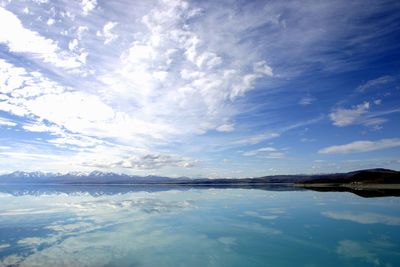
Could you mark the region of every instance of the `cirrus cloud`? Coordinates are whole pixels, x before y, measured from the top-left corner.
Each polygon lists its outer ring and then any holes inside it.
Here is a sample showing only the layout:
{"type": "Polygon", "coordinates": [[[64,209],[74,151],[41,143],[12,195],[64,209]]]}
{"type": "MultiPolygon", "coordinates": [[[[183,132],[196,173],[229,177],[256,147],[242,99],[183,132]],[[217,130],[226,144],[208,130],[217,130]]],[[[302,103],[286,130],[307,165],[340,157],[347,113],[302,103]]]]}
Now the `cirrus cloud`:
{"type": "Polygon", "coordinates": [[[389,148],[400,147],[400,138],[392,138],[390,139],[383,139],[375,141],[371,141],[365,140],[355,141],[351,143],[340,145],[330,146],[319,150],[318,153],[323,154],[347,153],[366,152],[385,149],[389,148]]]}

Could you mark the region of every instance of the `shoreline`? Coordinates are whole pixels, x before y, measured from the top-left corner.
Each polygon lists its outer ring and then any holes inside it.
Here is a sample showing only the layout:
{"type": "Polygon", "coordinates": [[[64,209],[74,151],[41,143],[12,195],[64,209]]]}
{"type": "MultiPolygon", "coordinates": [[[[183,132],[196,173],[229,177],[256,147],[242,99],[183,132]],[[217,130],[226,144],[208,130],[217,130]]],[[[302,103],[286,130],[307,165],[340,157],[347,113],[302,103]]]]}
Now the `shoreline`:
{"type": "Polygon", "coordinates": [[[372,183],[365,184],[357,183],[348,183],[344,184],[332,183],[296,183],[292,185],[294,186],[304,188],[332,188],[336,187],[352,189],[357,190],[377,190],[381,189],[390,190],[400,190],[400,184],[394,184],[372,183]]]}

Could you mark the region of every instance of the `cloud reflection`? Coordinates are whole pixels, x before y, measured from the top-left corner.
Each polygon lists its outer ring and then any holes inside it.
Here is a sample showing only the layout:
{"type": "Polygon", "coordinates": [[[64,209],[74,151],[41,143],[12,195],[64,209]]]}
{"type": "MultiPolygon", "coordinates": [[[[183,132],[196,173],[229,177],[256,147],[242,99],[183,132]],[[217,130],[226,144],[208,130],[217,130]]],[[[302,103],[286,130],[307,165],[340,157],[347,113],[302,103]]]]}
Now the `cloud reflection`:
{"type": "Polygon", "coordinates": [[[375,224],[396,225],[400,225],[400,217],[381,214],[379,213],[365,212],[335,211],[326,211],[321,213],[324,216],[332,219],[341,220],[345,220],[354,222],[362,224],[375,224]]]}

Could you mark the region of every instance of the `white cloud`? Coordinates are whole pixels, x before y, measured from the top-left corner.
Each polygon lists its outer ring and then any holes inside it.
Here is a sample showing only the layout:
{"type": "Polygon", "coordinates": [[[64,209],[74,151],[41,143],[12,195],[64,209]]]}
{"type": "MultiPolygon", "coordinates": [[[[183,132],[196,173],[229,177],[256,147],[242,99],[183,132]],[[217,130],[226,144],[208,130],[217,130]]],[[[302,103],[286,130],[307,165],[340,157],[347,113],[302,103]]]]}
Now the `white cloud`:
{"type": "Polygon", "coordinates": [[[316,98],[309,96],[305,96],[307,97],[303,97],[299,102],[300,105],[304,106],[311,105],[316,99],[316,98]]]}
{"type": "Polygon", "coordinates": [[[268,159],[284,159],[286,156],[287,155],[283,152],[270,152],[272,153],[267,153],[264,157],[268,159]]]}
{"type": "Polygon", "coordinates": [[[376,141],[356,141],[348,144],[332,146],[324,148],[319,150],[318,153],[323,154],[345,153],[366,152],[385,149],[390,148],[399,147],[400,145],[400,139],[398,138],[394,138],[390,139],[383,139],[376,141]]]}
{"type": "Polygon", "coordinates": [[[16,126],[17,124],[17,123],[9,119],[8,119],[1,117],[0,118],[0,126],[16,126]]]}
{"type": "Polygon", "coordinates": [[[255,150],[248,151],[243,153],[244,156],[254,156],[261,152],[276,152],[277,150],[275,148],[271,147],[266,147],[262,148],[255,150]]]}
{"type": "Polygon", "coordinates": [[[70,41],[68,45],[69,50],[73,51],[74,50],[76,49],[79,43],[77,39],[74,39],[70,41]]]}
{"type": "Polygon", "coordinates": [[[49,132],[49,133],[58,135],[63,134],[63,130],[59,127],[55,125],[48,125],[44,123],[40,123],[37,122],[33,123],[27,123],[22,126],[22,128],[28,131],[33,132],[49,132]]]}
{"type": "Polygon", "coordinates": [[[47,25],[51,26],[52,25],[56,22],[55,21],[53,18],[49,18],[47,21],[47,25]]]}
{"type": "Polygon", "coordinates": [[[64,91],[64,88],[46,78],[41,74],[37,72],[27,72],[24,68],[16,67],[2,59],[0,59],[0,96],[3,96],[0,102],[0,110],[6,111],[19,116],[23,116],[27,114],[27,111],[24,105],[26,99],[31,99],[45,94],[56,93],[60,93],[64,91]]]}
{"type": "MultiPolygon", "coordinates": [[[[258,80],[272,75],[272,69],[263,58],[249,58],[231,53],[228,61],[220,47],[211,45],[214,37],[203,35],[200,28],[188,25],[188,20],[193,10],[187,1],[180,2],[161,2],[146,15],[141,18],[145,28],[133,41],[131,47],[122,54],[120,64],[113,73],[104,74],[101,79],[107,86],[104,92],[111,101],[117,103],[129,100],[137,107],[136,114],[142,114],[147,120],[152,121],[161,118],[178,130],[183,134],[204,133],[209,130],[232,130],[226,122],[235,114],[233,103],[236,99],[252,89],[258,80]]],[[[202,13],[196,12],[196,19],[204,19],[202,13]]],[[[237,40],[230,40],[230,45],[235,45],[237,40]]]]}
{"type": "Polygon", "coordinates": [[[264,147],[258,149],[245,152],[241,155],[246,156],[253,156],[260,155],[265,158],[270,159],[281,159],[285,157],[285,153],[276,149],[272,147],[264,147]]]}
{"type": "MultiPolygon", "coordinates": [[[[89,136],[94,135],[101,138],[113,138],[122,139],[127,142],[131,142],[141,136],[146,136],[149,138],[164,139],[165,136],[176,132],[172,127],[164,123],[155,121],[151,122],[146,121],[131,115],[125,112],[116,110],[97,96],[88,93],[73,91],[43,77],[41,74],[33,72],[28,73],[24,68],[17,68],[1,59],[0,61],[1,68],[0,75],[1,89],[0,93],[6,93],[11,95],[11,97],[7,97],[4,101],[0,101],[0,109],[18,116],[29,116],[39,121],[47,121],[55,127],[62,128],[68,131],[75,133],[89,136]]],[[[34,131],[47,131],[49,126],[43,125],[28,125],[24,125],[24,129],[34,131]]],[[[61,134],[57,130],[56,134],[61,134]]]]}
{"type": "Polygon", "coordinates": [[[363,121],[363,125],[373,127],[376,129],[380,129],[382,124],[383,124],[388,121],[387,119],[383,118],[369,118],[364,120],[363,121]]]}
{"type": "MultiPolygon", "coordinates": [[[[23,130],[43,133],[22,136],[41,136],[41,145],[78,154],[65,162],[71,166],[82,159],[84,153],[92,161],[100,162],[109,156],[112,162],[130,158],[123,145],[144,148],[145,152],[132,152],[133,166],[142,166],[140,159],[145,155],[169,155],[169,151],[179,150],[196,151],[198,155],[214,148],[198,145],[198,141],[208,140],[221,150],[243,145],[256,144],[275,138],[294,128],[303,127],[304,123],[293,124],[297,116],[287,118],[284,123],[290,125],[284,129],[280,128],[282,107],[287,105],[285,98],[277,97],[282,88],[275,87],[276,81],[285,83],[316,64],[323,69],[333,66],[342,71],[342,65],[351,65],[331,57],[334,53],[318,53],[331,49],[324,44],[334,43],[337,51],[336,40],[346,42],[353,36],[349,29],[354,18],[347,10],[358,10],[355,3],[350,9],[347,3],[325,3],[321,5],[282,4],[275,2],[244,3],[239,10],[237,5],[220,6],[209,2],[176,1],[107,2],[84,0],[55,6],[51,1],[41,4],[31,4],[23,15],[25,5],[12,1],[6,4],[8,11],[2,8],[0,19],[3,25],[12,26],[0,29],[0,38],[7,61],[0,60],[0,110],[22,117],[17,119],[23,130]],[[336,20],[338,14],[342,14],[347,26],[336,20]],[[88,76],[73,75],[78,68],[88,76]],[[111,152],[104,152],[114,146],[119,147],[111,152]],[[253,95],[249,91],[259,88],[253,95]],[[95,38],[98,30],[101,38],[95,38]],[[315,24],[322,26],[316,30],[315,24]],[[118,158],[118,150],[123,151],[118,158]]],[[[386,121],[382,118],[369,117],[373,112],[357,110],[357,106],[349,109],[363,114],[350,115],[350,124],[358,123],[377,128],[386,121]]],[[[265,157],[282,157],[281,150],[268,153],[262,152],[265,157]]],[[[314,100],[306,96],[300,103],[306,105],[314,100]]],[[[254,148],[240,148],[245,152],[254,148]]]]}
{"type": "Polygon", "coordinates": [[[266,133],[255,135],[242,139],[238,140],[233,143],[238,144],[244,144],[242,145],[249,144],[257,144],[263,141],[269,140],[271,139],[278,138],[281,134],[277,132],[266,132],[266,133]]]}
{"type": "Polygon", "coordinates": [[[104,138],[108,137],[132,139],[138,135],[142,135],[158,139],[163,139],[165,135],[172,133],[174,129],[165,124],[154,122],[148,122],[132,116],[124,112],[115,111],[112,107],[105,103],[97,96],[81,92],[65,92],[58,94],[47,94],[31,100],[24,101],[22,105],[28,113],[33,115],[42,120],[46,120],[63,127],[68,130],[74,133],[78,133],[91,136],[94,132],[96,136],[104,138]]]}
{"type": "Polygon", "coordinates": [[[82,162],[82,165],[87,166],[98,168],[112,168],[119,167],[127,169],[153,170],[168,167],[173,167],[190,168],[194,166],[195,162],[192,160],[180,157],[170,155],[152,154],[146,154],[141,156],[122,158],[121,157],[117,158],[112,161],[108,158],[106,158],[103,160],[96,159],[95,161],[86,161],[82,162]]]}
{"type": "MultiPolygon", "coordinates": [[[[51,139],[48,142],[56,145],[57,146],[63,147],[76,146],[80,148],[95,147],[97,146],[105,143],[104,141],[94,138],[86,136],[77,135],[61,133],[62,134],[58,134],[62,137],[51,139]]],[[[41,129],[39,130],[44,130],[54,132],[54,129],[50,128],[51,129],[41,129]]]]}
{"type": "Polygon", "coordinates": [[[379,86],[393,82],[395,80],[392,76],[388,76],[382,76],[378,78],[371,80],[368,81],[361,85],[357,87],[356,91],[361,92],[363,92],[371,88],[379,86]]]}
{"type": "Polygon", "coordinates": [[[216,128],[217,131],[222,132],[230,132],[234,131],[234,125],[232,124],[223,124],[216,128]]]}
{"type": "Polygon", "coordinates": [[[359,118],[364,114],[368,112],[370,107],[369,102],[363,102],[365,103],[356,106],[352,109],[347,109],[339,108],[337,109],[329,115],[330,119],[332,120],[334,125],[337,126],[341,127],[350,125],[356,123],[359,118]]]}
{"type": "Polygon", "coordinates": [[[40,4],[45,4],[49,2],[49,0],[33,0],[33,2],[40,4]]]}
{"type": "Polygon", "coordinates": [[[81,0],[81,2],[83,13],[85,16],[87,15],[97,7],[97,0],[81,0]]]}
{"type": "MultiPolygon", "coordinates": [[[[381,116],[388,115],[394,113],[400,112],[400,109],[393,109],[377,111],[370,111],[371,105],[369,102],[365,102],[362,104],[360,104],[350,109],[339,108],[330,113],[329,116],[335,126],[342,127],[351,125],[355,125],[359,124],[377,130],[383,128],[380,126],[389,120],[381,116]]],[[[374,102],[375,105],[380,105],[381,101],[379,100],[374,102]]]]}
{"type": "Polygon", "coordinates": [[[83,35],[89,31],[89,28],[86,26],[80,26],[77,28],[76,35],[77,33],[77,37],[80,41],[83,37],[83,35]]]}
{"type": "Polygon", "coordinates": [[[304,127],[311,124],[314,124],[322,120],[325,117],[322,115],[315,117],[315,118],[303,121],[283,127],[282,128],[275,131],[271,131],[259,134],[253,135],[243,138],[231,142],[232,145],[247,145],[252,144],[252,145],[261,143],[261,142],[269,140],[280,137],[285,132],[304,127]]]}
{"type": "Polygon", "coordinates": [[[316,140],[317,139],[309,138],[303,137],[305,138],[301,138],[300,141],[306,143],[311,142],[315,142],[316,140]]]}
{"type": "Polygon", "coordinates": [[[45,63],[50,63],[60,68],[69,69],[79,68],[81,65],[81,61],[73,55],[61,50],[56,42],[50,39],[46,39],[37,32],[28,29],[24,27],[18,17],[11,12],[1,7],[0,8],[0,24],[8,26],[6,27],[0,27],[0,43],[7,45],[10,52],[17,53],[25,53],[33,59],[38,58],[42,59],[45,63]]]}
{"type": "Polygon", "coordinates": [[[7,243],[2,243],[4,244],[0,244],[0,250],[10,247],[11,245],[7,243]]]}
{"type": "Polygon", "coordinates": [[[72,130],[79,132],[77,129],[80,122],[86,122],[88,123],[96,121],[110,120],[114,118],[114,113],[111,107],[103,103],[100,99],[93,95],[86,94],[81,92],[65,92],[58,94],[47,94],[34,99],[25,101],[24,106],[33,114],[43,119],[46,119],[60,125],[64,125],[72,130]]]}
{"type": "Polygon", "coordinates": [[[112,42],[118,38],[118,34],[113,33],[113,30],[118,24],[119,23],[110,21],[106,23],[103,28],[102,31],[97,31],[97,36],[102,37],[105,39],[104,44],[108,44],[112,42]]]}
{"type": "Polygon", "coordinates": [[[269,66],[265,60],[264,60],[254,63],[253,67],[255,72],[258,73],[268,76],[273,76],[273,71],[271,67],[269,66]]]}

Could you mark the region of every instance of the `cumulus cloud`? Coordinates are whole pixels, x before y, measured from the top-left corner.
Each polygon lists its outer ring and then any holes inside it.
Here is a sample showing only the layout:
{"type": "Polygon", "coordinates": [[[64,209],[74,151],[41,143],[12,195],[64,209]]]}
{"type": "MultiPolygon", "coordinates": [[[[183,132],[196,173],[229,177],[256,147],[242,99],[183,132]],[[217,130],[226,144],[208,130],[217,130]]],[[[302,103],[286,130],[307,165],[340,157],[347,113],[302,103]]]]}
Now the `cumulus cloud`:
{"type": "Polygon", "coordinates": [[[318,153],[323,154],[330,154],[339,153],[343,154],[347,153],[366,152],[385,149],[389,148],[400,147],[400,138],[393,138],[391,139],[383,139],[375,141],[369,141],[363,140],[341,145],[337,145],[324,148],[319,150],[318,153]]]}
{"type": "Polygon", "coordinates": [[[81,2],[82,10],[84,15],[87,15],[96,8],[97,4],[97,0],[82,0],[81,2]]]}
{"type": "MultiPolygon", "coordinates": [[[[233,127],[226,123],[235,113],[233,106],[233,102],[253,88],[257,81],[272,76],[272,67],[262,58],[243,58],[241,54],[236,55],[231,53],[228,59],[225,51],[211,42],[214,37],[204,35],[201,29],[188,22],[195,16],[198,23],[206,23],[206,17],[200,12],[194,12],[195,8],[187,2],[161,2],[140,19],[145,27],[142,32],[132,43],[130,47],[121,55],[121,64],[113,73],[104,75],[100,78],[107,86],[106,91],[113,102],[121,102],[121,95],[134,103],[138,108],[137,113],[145,115],[149,121],[158,118],[164,118],[169,124],[173,125],[183,133],[203,133],[209,130],[231,131],[233,127]]],[[[229,45],[234,45],[237,40],[229,40],[229,45]]]]}
{"type": "Polygon", "coordinates": [[[90,29],[86,26],[79,26],[77,29],[76,34],[78,39],[81,40],[83,38],[84,34],[86,34],[89,30],[90,29]]]}
{"type": "Polygon", "coordinates": [[[104,44],[108,44],[112,42],[118,38],[118,35],[114,33],[113,34],[113,30],[118,24],[117,22],[113,22],[109,21],[104,26],[102,30],[97,32],[97,36],[102,37],[105,39],[104,42],[104,44]]]}
{"type": "Polygon", "coordinates": [[[360,117],[362,115],[368,112],[370,107],[369,102],[365,102],[362,104],[358,105],[351,109],[349,109],[339,108],[332,112],[329,116],[335,126],[337,126],[341,127],[350,125],[355,123],[360,117]]]}

